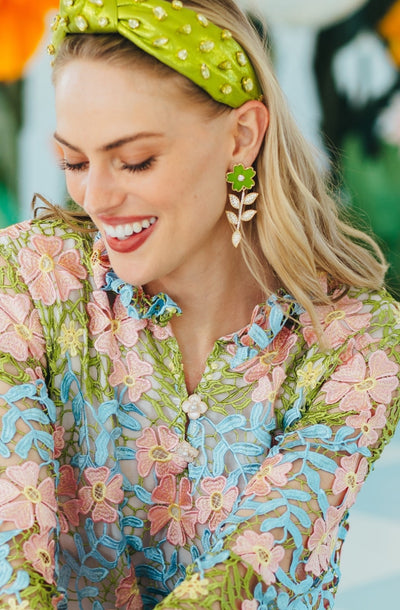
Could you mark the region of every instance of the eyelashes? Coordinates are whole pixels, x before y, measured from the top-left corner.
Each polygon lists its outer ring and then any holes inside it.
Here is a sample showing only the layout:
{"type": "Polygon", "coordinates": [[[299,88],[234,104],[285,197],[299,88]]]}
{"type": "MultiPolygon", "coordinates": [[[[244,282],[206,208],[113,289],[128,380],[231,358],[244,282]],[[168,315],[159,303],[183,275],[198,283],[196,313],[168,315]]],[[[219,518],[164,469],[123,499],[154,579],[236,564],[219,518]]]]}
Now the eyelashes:
{"type": "Polygon", "coordinates": [[[59,161],[59,166],[62,171],[82,171],[87,168],[88,164],[87,162],[83,162],[74,164],[72,164],[68,162],[64,159],[63,159],[59,161]]]}
{"type": "MultiPolygon", "coordinates": [[[[129,164],[121,162],[120,169],[133,173],[144,171],[150,168],[153,164],[155,160],[155,157],[151,157],[138,164],[129,164]]],[[[59,160],[59,166],[62,171],[76,172],[80,172],[84,171],[88,168],[89,164],[88,162],[70,163],[65,159],[59,160]]]]}
{"type": "Polygon", "coordinates": [[[155,159],[154,157],[150,157],[150,158],[146,160],[139,164],[133,164],[133,165],[122,163],[121,165],[121,169],[126,170],[133,173],[136,172],[144,171],[150,168],[153,164],[155,159]]]}

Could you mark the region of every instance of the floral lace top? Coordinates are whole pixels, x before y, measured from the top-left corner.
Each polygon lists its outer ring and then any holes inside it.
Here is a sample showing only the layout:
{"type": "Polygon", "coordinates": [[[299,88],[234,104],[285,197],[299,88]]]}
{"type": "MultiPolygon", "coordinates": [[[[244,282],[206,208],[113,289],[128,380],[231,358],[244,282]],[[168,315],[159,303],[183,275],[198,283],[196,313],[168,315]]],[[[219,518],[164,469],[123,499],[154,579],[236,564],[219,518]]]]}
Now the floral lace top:
{"type": "Polygon", "coordinates": [[[168,320],[180,309],[163,294],[149,299],[141,290],[124,284],[112,273],[101,240],[70,230],[60,221],[40,220],[14,226],[0,233],[0,418],[0,608],[21,609],[182,609],[215,608],[248,610],[332,608],[339,575],[339,555],[346,531],[348,513],[371,467],[394,432],[399,417],[400,307],[383,291],[374,293],[353,289],[338,298],[335,306],[317,308],[326,346],[320,347],[309,316],[282,294],[256,307],[247,328],[216,341],[197,390],[189,397],[185,385],[180,351],[168,320]]]}

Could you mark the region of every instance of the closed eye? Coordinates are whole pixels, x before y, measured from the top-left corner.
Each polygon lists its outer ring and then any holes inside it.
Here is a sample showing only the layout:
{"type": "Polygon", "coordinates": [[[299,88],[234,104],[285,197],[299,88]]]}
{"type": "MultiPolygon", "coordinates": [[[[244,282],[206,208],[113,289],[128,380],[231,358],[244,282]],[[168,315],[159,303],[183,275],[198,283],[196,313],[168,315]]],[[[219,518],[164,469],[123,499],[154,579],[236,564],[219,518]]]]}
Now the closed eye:
{"type": "Polygon", "coordinates": [[[130,172],[137,172],[144,171],[150,168],[153,164],[155,160],[154,156],[150,158],[138,164],[132,164],[122,163],[121,165],[121,169],[126,170],[130,172]]]}
{"type": "Polygon", "coordinates": [[[64,171],[84,171],[86,168],[87,170],[88,162],[70,163],[64,159],[61,159],[59,163],[60,168],[64,171]]]}

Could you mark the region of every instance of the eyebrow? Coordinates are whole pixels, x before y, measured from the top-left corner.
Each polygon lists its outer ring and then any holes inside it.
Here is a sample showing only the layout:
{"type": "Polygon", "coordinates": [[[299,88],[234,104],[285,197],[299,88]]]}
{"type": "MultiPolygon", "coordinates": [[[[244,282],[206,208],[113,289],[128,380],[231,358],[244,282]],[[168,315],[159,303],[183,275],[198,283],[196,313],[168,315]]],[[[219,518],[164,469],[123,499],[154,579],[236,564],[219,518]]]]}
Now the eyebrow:
{"type": "MultiPolygon", "coordinates": [[[[106,152],[120,147],[126,144],[138,141],[138,140],[157,137],[162,137],[163,133],[149,132],[139,132],[139,133],[119,139],[104,145],[100,147],[99,151],[106,152]]],[[[73,145],[68,142],[55,132],[53,136],[56,141],[74,151],[79,153],[83,152],[79,148],[73,145]]]]}

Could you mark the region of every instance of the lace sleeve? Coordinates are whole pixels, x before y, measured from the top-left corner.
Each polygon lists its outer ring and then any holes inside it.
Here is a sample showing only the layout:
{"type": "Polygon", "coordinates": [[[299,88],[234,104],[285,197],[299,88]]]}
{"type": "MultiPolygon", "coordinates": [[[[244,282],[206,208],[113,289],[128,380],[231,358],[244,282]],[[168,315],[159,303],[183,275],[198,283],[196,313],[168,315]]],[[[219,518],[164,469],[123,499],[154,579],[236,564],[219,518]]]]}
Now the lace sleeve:
{"type": "Polygon", "coordinates": [[[249,482],[230,515],[216,531],[212,551],[202,556],[189,568],[186,578],[157,608],[195,608],[255,610],[263,608],[297,609],[332,608],[339,575],[339,553],[347,530],[348,513],[371,467],[392,435],[399,417],[400,311],[397,306],[379,306],[375,301],[373,314],[367,332],[355,333],[337,349],[322,351],[315,342],[296,369],[295,391],[283,419],[283,430],[258,471],[249,482]]]}
{"type": "Polygon", "coordinates": [[[45,380],[45,341],[38,314],[18,274],[17,270],[5,256],[0,256],[0,478],[0,608],[31,609],[52,607],[52,599],[57,593],[55,585],[55,543],[53,536],[57,526],[56,516],[57,508],[55,493],[56,464],[54,458],[55,407],[48,395],[45,380]]]}

